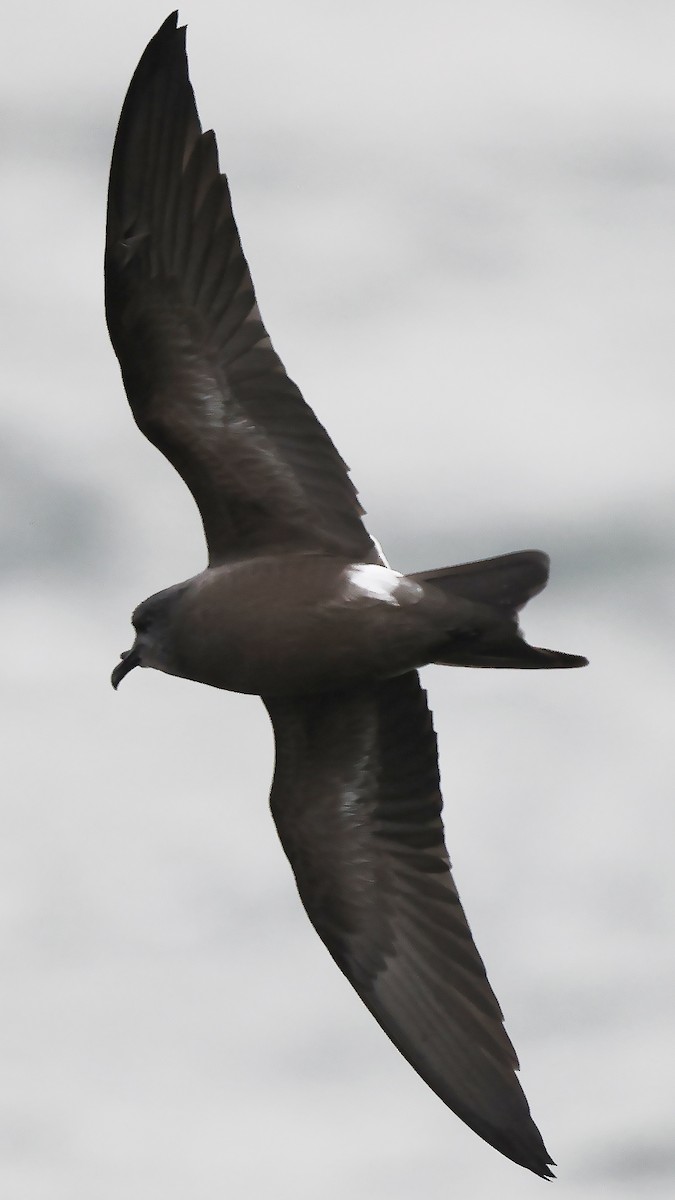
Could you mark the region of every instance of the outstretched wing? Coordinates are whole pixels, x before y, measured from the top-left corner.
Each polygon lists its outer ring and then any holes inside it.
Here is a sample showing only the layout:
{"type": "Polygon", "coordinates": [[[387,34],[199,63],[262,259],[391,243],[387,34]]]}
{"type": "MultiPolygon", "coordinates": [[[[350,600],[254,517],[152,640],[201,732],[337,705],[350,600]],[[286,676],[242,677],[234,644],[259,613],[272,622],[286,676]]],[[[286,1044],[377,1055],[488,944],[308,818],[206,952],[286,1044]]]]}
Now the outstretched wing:
{"type": "Polygon", "coordinates": [[[105,263],[107,323],[137,425],[179,471],[200,508],[212,565],[242,553],[270,548],[318,549],[366,562],[374,552],[347,469],[328,436],[284,370],[263,325],[232,212],[227,179],[220,174],[214,133],[202,133],[188,74],[184,27],[178,28],[176,12],[165,21],[144,52],[126,95],[116,136],[110,175],[105,263]]]}
{"type": "Polygon", "coordinates": [[[291,701],[265,701],[274,726],[277,759],[270,803],[279,834],[296,878],[300,897],[313,924],[334,959],[389,1037],[429,1086],[474,1131],[508,1157],[543,1177],[551,1177],[548,1155],[515,1073],[519,1065],[454,886],[443,837],[436,741],[429,710],[416,673],[410,673],[357,692],[291,701]]]}

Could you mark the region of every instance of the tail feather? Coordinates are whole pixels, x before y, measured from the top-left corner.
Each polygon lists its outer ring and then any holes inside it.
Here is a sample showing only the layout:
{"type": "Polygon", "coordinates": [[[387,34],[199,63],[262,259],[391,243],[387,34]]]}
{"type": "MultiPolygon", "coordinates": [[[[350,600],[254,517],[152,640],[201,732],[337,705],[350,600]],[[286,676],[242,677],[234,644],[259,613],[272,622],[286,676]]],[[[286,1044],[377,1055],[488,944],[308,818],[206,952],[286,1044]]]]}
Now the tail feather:
{"type": "Polygon", "coordinates": [[[428,582],[450,595],[518,611],[533,597],[543,590],[548,580],[550,560],[546,553],[536,550],[525,550],[499,556],[485,560],[414,574],[409,577],[418,582],[428,582]]]}
{"type": "Polygon", "coordinates": [[[525,550],[485,560],[437,570],[417,573],[408,577],[418,582],[430,584],[444,593],[449,600],[458,598],[470,601],[481,608],[486,619],[477,622],[476,633],[467,637],[466,632],[450,635],[433,660],[438,664],[486,668],[536,669],[574,668],[587,665],[588,660],[582,656],[531,646],[525,641],[518,626],[517,612],[546,586],[549,573],[549,560],[547,554],[534,550],[525,550]]]}
{"type": "Polygon", "coordinates": [[[511,638],[504,638],[500,646],[495,646],[492,641],[483,648],[477,643],[475,654],[465,653],[462,649],[455,653],[451,650],[446,657],[435,657],[434,662],[438,665],[448,665],[477,668],[528,669],[554,669],[582,667],[588,665],[588,659],[583,656],[530,646],[516,628],[511,638]]]}

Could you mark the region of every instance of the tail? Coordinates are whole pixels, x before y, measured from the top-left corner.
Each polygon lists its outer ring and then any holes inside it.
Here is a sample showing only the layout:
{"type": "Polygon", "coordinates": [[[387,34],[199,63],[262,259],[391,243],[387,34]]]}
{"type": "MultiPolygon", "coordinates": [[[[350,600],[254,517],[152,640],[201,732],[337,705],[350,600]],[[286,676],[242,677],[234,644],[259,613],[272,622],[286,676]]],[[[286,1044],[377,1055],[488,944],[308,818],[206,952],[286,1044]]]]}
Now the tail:
{"type": "Polygon", "coordinates": [[[459,598],[479,604],[492,612],[493,619],[485,622],[485,627],[469,637],[463,635],[448,642],[434,660],[438,664],[478,667],[533,669],[571,668],[588,665],[585,657],[530,646],[524,639],[518,627],[517,612],[546,586],[549,573],[549,557],[541,551],[527,550],[472,563],[411,575],[416,582],[432,584],[449,598],[459,598]]]}

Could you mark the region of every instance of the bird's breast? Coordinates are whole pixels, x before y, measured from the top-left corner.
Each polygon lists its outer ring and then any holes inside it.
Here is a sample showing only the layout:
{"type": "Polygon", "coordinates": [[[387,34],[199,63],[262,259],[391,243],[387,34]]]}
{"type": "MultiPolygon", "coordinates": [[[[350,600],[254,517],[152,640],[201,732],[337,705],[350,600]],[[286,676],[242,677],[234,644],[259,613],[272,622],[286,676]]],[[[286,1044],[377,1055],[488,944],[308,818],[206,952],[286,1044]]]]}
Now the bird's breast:
{"type": "Polygon", "coordinates": [[[173,633],[177,665],[182,676],[223,689],[263,695],[293,695],[319,691],[330,691],[408,671],[428,660],[428,651],[437,643],[442,624],[442,602],[418,583],[383,566],[345,562],[324,555],[284,555],[250,559],[207,570],[190,583],[176,612],[173,633]]]}

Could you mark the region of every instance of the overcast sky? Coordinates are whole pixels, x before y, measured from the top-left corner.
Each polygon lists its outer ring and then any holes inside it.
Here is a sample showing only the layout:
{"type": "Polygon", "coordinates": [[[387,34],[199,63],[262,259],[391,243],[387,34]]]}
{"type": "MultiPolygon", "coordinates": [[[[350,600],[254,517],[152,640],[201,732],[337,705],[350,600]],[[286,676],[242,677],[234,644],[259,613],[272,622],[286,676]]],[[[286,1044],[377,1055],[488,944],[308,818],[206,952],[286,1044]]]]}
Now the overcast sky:
{"type": "MultiPolygon", "coordinates": [[[[440,744],[449,849],[466,909],[521,1059],[523,1085],[559,1172],[559,1200],[672,1197],[675,1186],[675,915],[673,848],[674,456],[672,317],[675,257],[675,10],[669,0],[484,0],[410,3],[194,2],[184,9],[192,78],[204,127],[214,126],[264,318],[281,357],[348,461],[375,531],[395,567],[414,570],[536,545],[552,554],[552,584],[523,617],[530,641],[590,656],[590,669],[566,674],[425,671],[440,744]]],[[[137,59],[169,8],[146,0],[104,6],[27,0],[6,19],[0,97],[3,136],[0,505],[4,797],[0,802],[0,1195],[22,1200],[211,1200],[214,1195],[303,1200],[530,1197],[545,1186],[480,1142],[415,1078],[340,976],[306,920],[266,808],[274,746],[261,704],[148,672],[134,673],[115,696],[108,675],[130,638],[129,613],[143,597],[202,568],[205,556],[198,517],[184,485],[133,425],[103,320],[102,260],[107,169],[121,103],[137,59]]]]}

